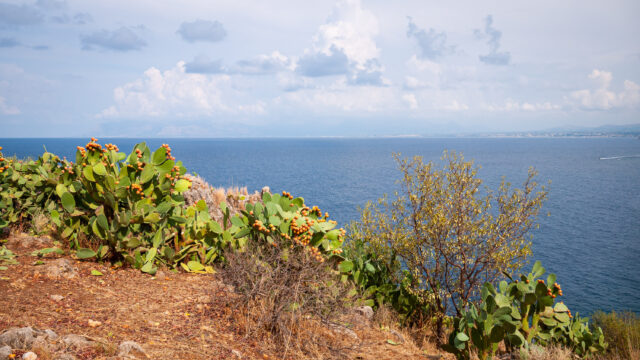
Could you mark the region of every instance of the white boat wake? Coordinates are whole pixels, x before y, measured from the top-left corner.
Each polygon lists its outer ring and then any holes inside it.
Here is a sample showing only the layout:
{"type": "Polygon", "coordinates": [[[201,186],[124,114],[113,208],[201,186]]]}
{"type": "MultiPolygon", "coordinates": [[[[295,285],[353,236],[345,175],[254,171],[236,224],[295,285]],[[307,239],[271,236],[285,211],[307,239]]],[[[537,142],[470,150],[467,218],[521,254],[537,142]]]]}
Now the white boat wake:
{"type": "Polygon", "coordinates": [[[640,155],[627,155],[623,156],[617,156],[605,157],[601,157],[600,160],[612,160],[616,159],[633,158],[640,158],[640,155]]]}

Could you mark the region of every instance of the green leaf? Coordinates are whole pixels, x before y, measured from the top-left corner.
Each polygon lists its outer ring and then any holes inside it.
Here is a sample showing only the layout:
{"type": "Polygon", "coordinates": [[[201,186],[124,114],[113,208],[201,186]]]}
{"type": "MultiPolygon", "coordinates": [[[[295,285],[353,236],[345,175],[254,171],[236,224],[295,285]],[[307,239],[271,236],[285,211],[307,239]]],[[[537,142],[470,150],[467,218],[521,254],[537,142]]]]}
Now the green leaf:
{"type": "Polygon", "coordinates": [[[67,212],[72,213],[75,209],[76,203],[74,198],[73,195],[68,192],[64,192],[61,197],[61,201],[64,208],[67,212]]]}
{"type": "Polygon", "coordinates": [[[61,197],[63,193],[67,191],[67,189],[65,185],[61,183],[59,183],[56,187],[56,194],[60,197],[61,197]]]}
{"type": "Polygon", "coordinates": [[[105,215],[103,214],[101,214],[97,216],[97,220],[96,220],[98,224],[103,230],[107,231],[109,230],[109,226],[108,221],[105,215]]]}
{"type": "Polygon", "coordinates": [[[91,275],[94,276],[103,276],[103,273],[99,272],[101,271],[95,270],[91,270],[91,275]]]}
{"type": "Polygon", "coordinates": [[[105,176],[106,174],[106,169],[102,163],[100,162],[98,163],[96,163],[93,167],[93,173],[98,175],[101,176],[105,176]]]}
{"type": "Polygon", "coordinates": [[[504,335],[504,331],[502,327],[498,326],[494,326],[491,330],[491,332],[489,338],[490,342],[494,343],[498,343],[503,340],[504,335]]]}
{"type": "Polygon", "coordinates": [[[460,342],[465,342],[469,341],[469,339],[468,335],[463,332],[458,332],[456,336],[456,340],[458,340],[460,342]]]}
{"type": "Polygon", "coordinates": [[[164,147],[160,147],[154,152],[152,157],[154,165],[159,165],[163,163],[166,159],[166,150],[164,147]]]}
{"type": "Polygon", "coordinates": [[[140,184],[144,184],[148,182],[153,178],[155,174],[155,170],[153,166],[146,164],[140,176],[140,184]]]}
{"type": "Polygon", "coordinates": [[[91,166],[85,166],[83,169],[83,174],[86,179],[92,182],[95,182],[95,178],[93,174],[93,170],[91,166]]]}
{"type": "Polygon", "coordinates": [[[240,217],[236,216],[233,216],[231,219],[231,223],[236,226],[240,228],[244,227],[245,225],[243,221],[240,217]]]}
{"type": "Polygon", "coordinates": [[[92,258],[96,256],[96,254],[93,250],[85,248],[79,248],[76,253],[76,256],[80,259],[85,259],[92,258]]]}
{"type": "Polygon", "coordinates": [[[30,256],[43,256],[48,254],[53,253],[61,255],[65,253],[62,249],[55,247],[51,247],[53,248],[45,248],[38,250],[33,251],[30,256]]]}
{"type": "Polygon", "coordinates": [[[386,342],[391,345],[398,346],[396,345],[401,345],[401,344],[394,341],[390,339],[387,339],[386,342]]]}
{"type": "Polygon", "coordinates": [[[161,215],[156,212],[154,212],[144,217],[144,222],[147,223],[156,223],[160,221],[161,219],[161,215]]]}
{"type": "Polygon", "coordinates": [[[526,293],[524,299],[524,304],[529,305],[531,305],[535,303],[537,299],[536,295],[533,293],[526,293]]]}
{"type": "Polygon", "coordinates": [[[155,248],[151,248],[147,253],[145,257],[145,262],[153,262],[154,259],[157,254],[157,249],[155,248]]]}
{"type": "Polygon", "coordinates": [[[56,210],[51,210],[50,213],[51,220],[57,227],[61,226],[60,215],[60,213],[56,210]]]}
{"type": "Polygon", "coordinates": [[[346,260],[342,262],[341,262],[339,266],[339,271],[342,273],[348,273],[353,269],[354,265],[354,264],[352,261],[346,260]]]}
{"type": "Polygon", "coordinates": [[[190,188],[191,184],[191,182],[187,180],[183,179],[181,179],[177,181],[175,187],[176,192],[180,193],[184,192],[190,188]]]}
{"type": "Polygon", "coordinates": [[[191,272],[192,271],[202,271],[206,268],[199,262],[195,261],[189,261],[187,264],[187,265],[191,272]]]}
{"type": "Polygon", "coordinates": [[[207,206],[206,202],[202,199],[196,203],[196,207],[198,211],[203,211],[207,210],[207,206]]]}
{"type": "Polygon", "coordinates": [[[569,310],[567,306],[564,303],[560,302],[556,304],[555,303],[554,310],[556,312],[568,312],[569,310]]]}
{"type": "Polygon", "coordinates": [[[370,273],[374,273],[375,272],[375,268],[372,264],[367,262],[365,265],[365,270],[370,273]]]}
{"type": "Polygon", "coordinates": [[[154,262],[152,260],[151,262],[147,262],[141,267],[141,271],[149,274],[153,275],[156,273],[157,269],[158,268],[154,266],[154,262]]]}

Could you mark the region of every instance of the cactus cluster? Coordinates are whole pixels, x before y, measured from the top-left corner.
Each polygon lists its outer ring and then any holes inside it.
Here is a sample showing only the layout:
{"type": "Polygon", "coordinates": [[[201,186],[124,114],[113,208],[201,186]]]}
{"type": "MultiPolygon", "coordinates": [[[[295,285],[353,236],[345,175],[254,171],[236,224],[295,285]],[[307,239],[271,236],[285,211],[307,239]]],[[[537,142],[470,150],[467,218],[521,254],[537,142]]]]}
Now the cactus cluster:
{"type": "Polygon", "coordinates": [[[603,352],[606,348],[602,331],[598,328],[591,330],[588,325],[588,319],[580,318],[577,313],[574,318],[567,306],[561,302],[556,303],[555,298],[562,295],[562,289],[556,282],[556,274],[550,274],[546,280],[539,278],[546,272],[538,260],[530,273],[514,279],[507,275],[510,281],[500,281],[497,291],[489,282],[484,284],[481,291],[481,301],[477,306],[472,304],[458,317],[454,319],[454,329],[445,348],[463,360],[469,358],[472,347],[477,352],[480,359],[492,358],[503,340],[507,349],[512,350],[526,348],[531,344],[547,345],[552,343],[561,344],[581,356],[588,356],[592,354],[603,352]]]}
{"type": "Polygon", "coordinates": [[[309,252],[316,261],[323,262],[327,258],[341,253],[345,233],[345,229],[336,229],[337,223],[328,219],[328,213],[323,217],[319,208],[315,206],[311,208],[307,207],[301,197],[294,198],[290,193],[283,191],[282,195],[263,192],[262,201],[255,204],[247,203],[244,210],[237,216],[231,218],[231,222],[237,229],[236,236],[241,239],[245,238],[271,246],[286,246],[290,248],[309,252]]]}
{"type": "Polygon", "coordinates": [[[192,186],[183,164],[172,157],[170,145],[164,144],[153,152],[143,143],[138,143],[128,155],[112,144],[101,145],[95,137],[83,147],[78,145],[74,162],[46,152],[36,160],[21,161],[5,159],[0,151],[0,159],[0,229],[14,223],[29,221],[37,211],[48,213],[54,228],[76,253],[78,258],[109,259],[126,263],[154,275],[158,264],[174,267],[180,265],[184,270],[194,272],[213,272],[212,263],[224,259],[224,250],[242,248],[249,239],[273,245],[284,242],[291,246],[298,246],[312,253],[319,262],[341,252],[344,230],[334,229],[336,223],[321,215],[320,209],[305,207],[303,199],[284,192],[283,196],[263,192],[263,203],[246,203],[246,210],[233,215],[223,201],[219,206],[224,218],[219,222],[211,217],[206,201],[201,199],[187,206],[183,194],[192,186]],[[90,249],[81,247],[90,244],[97,244],[90,249]]]}

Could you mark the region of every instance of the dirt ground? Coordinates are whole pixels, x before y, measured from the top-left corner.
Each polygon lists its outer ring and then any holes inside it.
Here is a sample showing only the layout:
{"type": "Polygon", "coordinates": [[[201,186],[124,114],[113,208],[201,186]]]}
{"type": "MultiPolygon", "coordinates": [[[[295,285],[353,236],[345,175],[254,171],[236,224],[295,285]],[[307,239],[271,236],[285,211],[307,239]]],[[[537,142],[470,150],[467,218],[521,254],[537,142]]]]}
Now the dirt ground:
{"type": "MultiPolygon", "coordinates": [[[[276,355],[264,352],[259,342],[239,336],[237,330],[224,314],[232,310],[216,308],[222,297],[233,298],[234,294],[216,275],[196,275],[166,271],[153,277],[134,269],[115,269],[106,264],[75,260],[67,255],[57,255],[38,258],[30,255],[34,248],[20,247],[15,240],[7,242],[7,248],[16,253],[19,264],[8,266],[8,270],[0,271],[0,333],[8,328],[28,326],[41,329],[53,329],[58,335],[73,334],[83,335],[104,345],[100,348],[74,354],[79,359],[113,358],[119,343],[126,340],[138,342],[151,359],[236,359],[276,359],[276,355]],[[62,257],[70,260],[78,274],[73,278],[51,279],[39,273],[37,269],[62,257]],[[102,276],[91,275],[92,270],[101,271],[102,276]],[[56,302],[54,294],[64,297],[56,302]],[[33,265],[40,259],[45,265],[33,265]]],[[[372,328],[355,330],[359,338],[353,349],[342,354],[348,359],[435,359],[448,357],[431,347],[427,349],[419,349],[409,341],[398,345],[388,342],[393,337],[388,331],[372,328]]],[[[41,354],[38,358],[47,358],[41,354]]]]}

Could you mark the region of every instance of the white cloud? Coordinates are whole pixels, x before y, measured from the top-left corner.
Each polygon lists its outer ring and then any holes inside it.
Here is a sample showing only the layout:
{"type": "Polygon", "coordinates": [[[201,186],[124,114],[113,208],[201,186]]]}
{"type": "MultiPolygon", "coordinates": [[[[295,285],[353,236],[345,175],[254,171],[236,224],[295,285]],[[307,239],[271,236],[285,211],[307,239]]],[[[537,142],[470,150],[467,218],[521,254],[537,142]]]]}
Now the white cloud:
{"type": "Polygon", "coordinates": [[[418,108],[418,103],[415,94],[411,94],[413,93],[409,94],[404,94],[402,97],[402,99],[406,102],[410,109],[414,110],[418,108]]]}
{"type": "Polygon", "coordinates": [[[336,4],[330,17],[328,23],[321,25],[316,36],[314,38],[314,50],[329,54],[332,47],[342,50],[347,57],[352,61],[356,63],[359,68],[363,69],[365,64],[368,60],[378,58],[381,53],[375,42],[374,38],[378,33],[378,22],[376,17],[369,11],[362,8],[360,0],[342,0],[336,4]]]}
{"type": "Polygon", "coordinates": [[[293,66],[291,60],[286,56],[277,51],[274,51],[268,55],[263,54],[251,59],[238,61],[233,69],[230,71],[248,75],[261,75],[272,74],[287,70],[292,70],[293,66]]]}
{"type": "Polygon", "coordinates": [[[404,88],[408,90],[415,90],[419,89],[426,88],[429,86],[427,83],[412,76],[406,76],[403,85],[404,88]]]}
{"type": "Polygon", "coordinates": [[[583,89],[571,92],[570,97],[571,101],[580,108],[587,110],[608,110],[616,108],[633,107],[640,105],[640,86],[634,82],[626,79],[623,84],[623,90],[617,93],[610,89],[613,77],[611,72],[594,69],[587,77],[594,83],[595,87],[590,89],[583,89]]]}
{"type": "Polygon", "coordinates": [[[488,15],[485,19],[485,26],[484,30],[476,29],[474,32],[476,36],[481,39],[487,39],[487,45],[489,45],[489,53],[486,55],[480,55],[479,58],[484,63],[492,65],[508,65],[510,61],[511,56],[509,52],[501,52],[499,51],[502,32],[493,27],[493,19],[492,15],[488,15]]]}
{"type": "Polygon", "coordinates": [[[162,72],[154,67],[150,68],[144,72],[144,77],[116,88],[114,92],[114,105],[102,111],[98,116],[103,117],[122,117],[126,118],[145,117],[163,117],[167,116],[186,117],[193,117],[210,116],[222,113],[242,113],[261,114],[265,112],[264,104],[260,102],[254,105],[238,104],[237,99],[243,95],[235,93],[230,83],[231,78],[227,75],[210,75],[187,73],[184,60],[171,69],[162,72]],[[227,103],[223,98],[225,94],[234,100],[227,103]]]}
{"type": "Polygon", "coordinates": [[[139,36],[134,30],[136,29],[129,27],[121,27],[113,31],[109,31],[104,29],[88,35],[82,35],[81,38],[82,50],[93,50],[97,48],[119,51],[123,51],[140,50],[147,45],[146,41],[139,36]]]}
{"type": "Polygon", "coordinates": [[[17,115],[21,113],[20,109],[14,106],[7,104],[6,100],[4,97],[0,96],[0,112],[4,115],[17,115]]]}
{"type": "Polygon", "coordinates": [[[391,82],[383,77],[384,68],[379,61],[380,51],[376,43],[375,38],[379,31],[377,18],[372,13],[362,7],[360,0],[340,0],[334,7],[332,13],[325,24],[321,25],[313,38],[312,48],[305,51],[298,61],[296,71],[302,75],[310,77],[339,76],[348,76],[348,85],[365,86],[388,86],[391,82]]]}
{"type": "Polygon", "coordinates": [[[442,109],[450,111],[464,111],[469,109],[468,105],[461,103],[456,100],[452,100],[450,103],[446,104],[442,107],[442,109]]]}
{"type": "Polygon", "coordinates": [[[454,49],[454,47],[446,45],[447,37],[446,33],[437,31],[431,27],[428,31],[420,28],[414,23],[411,17],[407,19],[409,20],[407,34],[407,38],[414,38],[421,50],[420,57],[434,60],[445,55],[452,53],[454,49]]]}
{"type": "Polygon", "coordinates": [[[192,22],[183,22],[177,32],[185,41],[193,43],[197,41],[216,42],[223,40],[228,35],[222,24],[218,21],[210,21],[198,19],[192,22]]]}

